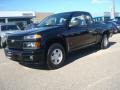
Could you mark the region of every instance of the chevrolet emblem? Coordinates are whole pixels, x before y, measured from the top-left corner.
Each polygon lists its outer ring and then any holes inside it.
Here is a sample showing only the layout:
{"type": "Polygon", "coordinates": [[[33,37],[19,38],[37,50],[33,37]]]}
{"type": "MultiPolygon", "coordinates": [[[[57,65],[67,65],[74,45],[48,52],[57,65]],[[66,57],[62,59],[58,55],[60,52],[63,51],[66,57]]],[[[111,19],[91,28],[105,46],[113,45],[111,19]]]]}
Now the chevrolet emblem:
{"type": "Polygon", "coordinates": [[[11,40],[12,43],[16,42],[14,41],[16,40],[11,40]]]}

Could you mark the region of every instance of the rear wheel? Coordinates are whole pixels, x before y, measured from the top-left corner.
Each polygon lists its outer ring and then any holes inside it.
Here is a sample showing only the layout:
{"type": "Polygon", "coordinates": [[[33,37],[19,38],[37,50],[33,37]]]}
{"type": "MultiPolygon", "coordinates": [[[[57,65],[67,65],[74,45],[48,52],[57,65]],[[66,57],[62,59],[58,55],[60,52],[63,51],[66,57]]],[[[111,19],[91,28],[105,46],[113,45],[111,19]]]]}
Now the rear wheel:
{"type": "Polygon", "coordinates": [[[103,35],[101,43],[101,49],[105,49],[109,47],[109,38],[107,34],[103,35]]]}
{"type": "Polygon", "coordinates": [[[47,65],[49,69],[56,69],[62,67],[64,63],[65,57],[65,53],[64,49],[62,45],[56,43],[56,44],[51,45],[48,50],[47,57],[47,65]]]}

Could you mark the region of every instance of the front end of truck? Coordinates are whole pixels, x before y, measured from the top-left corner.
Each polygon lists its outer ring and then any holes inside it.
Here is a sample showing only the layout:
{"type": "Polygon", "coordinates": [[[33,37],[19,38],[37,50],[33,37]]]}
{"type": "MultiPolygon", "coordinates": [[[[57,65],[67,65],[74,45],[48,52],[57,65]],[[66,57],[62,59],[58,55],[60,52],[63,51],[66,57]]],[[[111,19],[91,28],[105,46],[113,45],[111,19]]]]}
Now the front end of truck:
{"type": "Polygon", "coordinates": [[[43,62],[44,58],[44,51],[45,53],[44,48],[42,45],[41,41],[42,39],[41,40],[42,36],[40,34],[26,35],[19,35],[15,34],[17,35],[11,35],[7,37],[7,47],[5,48],[5,52],[6,56],[12,59],[26,61],[39,62],[43,62]]]}

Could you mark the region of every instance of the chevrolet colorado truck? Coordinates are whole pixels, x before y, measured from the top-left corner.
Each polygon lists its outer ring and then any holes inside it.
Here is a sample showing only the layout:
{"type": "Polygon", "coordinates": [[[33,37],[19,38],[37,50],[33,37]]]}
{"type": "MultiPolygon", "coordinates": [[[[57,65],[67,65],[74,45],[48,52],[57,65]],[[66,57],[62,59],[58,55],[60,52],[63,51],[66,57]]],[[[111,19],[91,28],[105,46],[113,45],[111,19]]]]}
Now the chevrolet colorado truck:
{"type": "Polygon", "coordinates": [[[19,32],[12,34],[10,34],[7,38],[7,46],[5,49],[5,54],[10,58],[15,58],[24,61],[28,61],[37,62],[42,63],[40,62],[45,62],[49,69],[56,69],[61,67],[64,65],[65,57],[66,59],[66,54],[73,51],[88,47],[89,46],[94,45],[98,45],[103,49],[105,49],[109,47],[109,38],[112,34],[112,32],[111,28],[107,27],[107,25],[102,23],[94,22],[92,17],[90,13],[81,11],[75,11],[73,12],[68,12],[56,14],[49,16],[42,20],[36,28],[19,32]]]}

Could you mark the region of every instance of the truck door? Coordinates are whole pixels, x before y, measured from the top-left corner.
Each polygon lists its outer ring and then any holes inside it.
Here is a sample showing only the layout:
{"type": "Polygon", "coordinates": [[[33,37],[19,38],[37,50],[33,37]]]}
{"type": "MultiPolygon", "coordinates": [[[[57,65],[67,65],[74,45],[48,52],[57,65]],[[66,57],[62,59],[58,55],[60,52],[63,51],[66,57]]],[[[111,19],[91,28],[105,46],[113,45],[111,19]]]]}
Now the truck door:
{"type": "Polygon", "coordinates": [[[85,18],[87,25],[88,38],[88,42],[86,43],[91,44],[92,44],[96,43],[97,33],[97,31],[92,18],[88,13],[87,15],[86,13],[85,18]]]}
{"type": "Polygon", "coordinates": [[[89,34],[87,30],[87,26],[86,22],[84,18],[84,15],[80,13],[77,13],[73,15],[69,24],[69,30],[67,32],[67,37],[68,35],[67,40],[69,44],[69,48],[72,50],[77,49],[87,44],[88,42],[89,34]]]}

